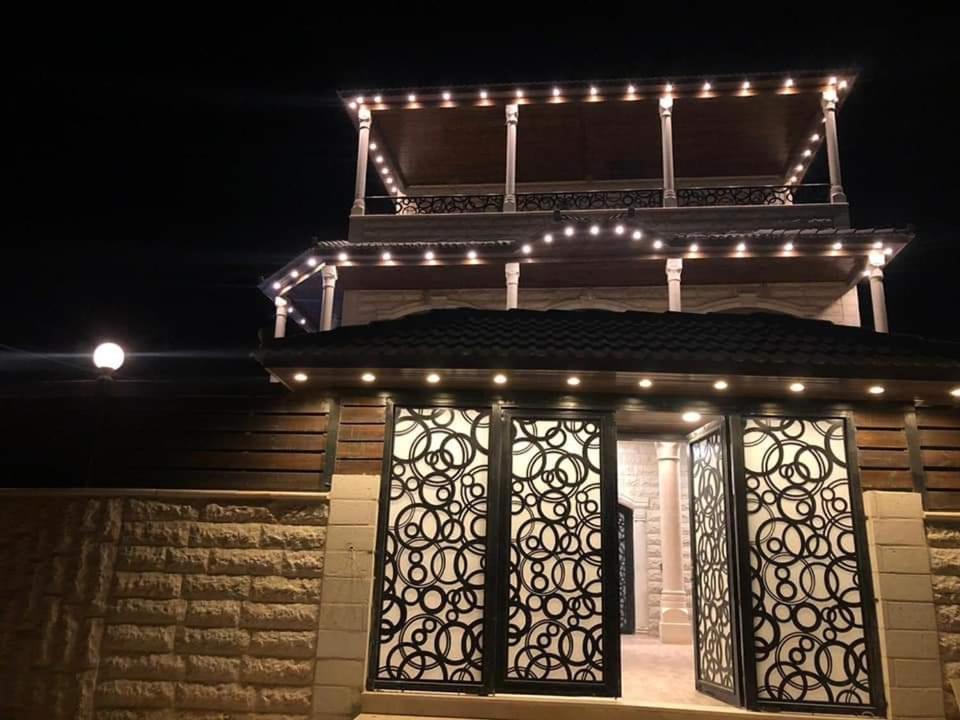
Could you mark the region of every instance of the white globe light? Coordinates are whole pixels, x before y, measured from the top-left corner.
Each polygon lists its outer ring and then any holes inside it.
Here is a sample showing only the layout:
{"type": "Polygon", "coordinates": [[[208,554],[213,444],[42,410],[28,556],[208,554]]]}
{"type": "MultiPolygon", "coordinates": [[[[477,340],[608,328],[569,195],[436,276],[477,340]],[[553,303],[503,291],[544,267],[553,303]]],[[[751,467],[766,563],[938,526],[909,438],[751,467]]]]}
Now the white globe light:
{"type": "Polygon", "coordinates": [[[125,356],[124,350],[117,344],[112,342],[105,342],[97,346],[93,355],[93,361],[95,366],[100,369],[106,369],[114,371],[120,368],[123,364],[125,356]]]}

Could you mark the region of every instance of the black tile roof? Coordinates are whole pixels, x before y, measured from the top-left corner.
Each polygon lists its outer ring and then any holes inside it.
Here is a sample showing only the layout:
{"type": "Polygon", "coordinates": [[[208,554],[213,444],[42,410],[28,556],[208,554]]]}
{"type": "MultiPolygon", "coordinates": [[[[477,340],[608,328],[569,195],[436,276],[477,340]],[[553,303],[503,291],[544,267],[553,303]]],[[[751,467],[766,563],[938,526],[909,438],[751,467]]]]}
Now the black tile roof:
{"type": "Polygon", "coordinates": [[[437,309],[390,320],[268,341],[254,356],[267,367],[493,368],[516,369],[597,370],[680,373],[729,373],[777,376],[888,378],[924,380],[960,380],[960,344],[903,335],[885,334],[819,321],[772,314],[715,314],[628,312],[597,310],[500,311],[468,309],[437,309]]]}

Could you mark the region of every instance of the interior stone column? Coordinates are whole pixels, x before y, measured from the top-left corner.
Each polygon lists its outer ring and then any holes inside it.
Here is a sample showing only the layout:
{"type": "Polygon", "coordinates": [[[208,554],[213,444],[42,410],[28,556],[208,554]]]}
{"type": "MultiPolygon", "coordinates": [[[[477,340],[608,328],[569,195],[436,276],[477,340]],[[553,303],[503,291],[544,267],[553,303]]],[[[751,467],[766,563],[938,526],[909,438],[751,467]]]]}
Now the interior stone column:
{"type": "Polygon", "coordinates": [[[668,284],[668,309],[671,311],[680,312],[682,308],[681,295],[681,278],[683,263],[682,258],[668,258],[666,262],[666,272],[668,284]]]}
{"type": "Polygon", "coordinates": [[[505,264],[506,293],[506,309],[516,309],[518,306],[518,290],[520,271],[519,263],[514,262],[505,264]]]}
{"type": "Polygon", "coordinates": [[[338,276],[336,266],[332,265],[325,265],[321,271],[323,296],[322,294],[322,318],[321,331],[327,331],[332,329],[335,287],[338,276]]]}
{"type": "Polygon", "coordinates": [[[682,561],[682,546],[680,520],[680,501],[679,442],[656,442],[658,468],[662,575],[661,610],[659,633],[661,642],[675,644],[692,642],[690,613],[683,584],[682,561]]]}

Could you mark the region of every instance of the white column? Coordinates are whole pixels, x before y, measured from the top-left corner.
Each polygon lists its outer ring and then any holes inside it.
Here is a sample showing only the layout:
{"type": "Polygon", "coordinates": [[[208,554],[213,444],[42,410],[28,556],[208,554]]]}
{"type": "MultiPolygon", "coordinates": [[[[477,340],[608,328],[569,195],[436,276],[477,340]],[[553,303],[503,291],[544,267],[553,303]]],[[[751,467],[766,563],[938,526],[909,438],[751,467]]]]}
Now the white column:
{"type": "Polygon", "coordinates": [[[507,134],[506,143],[506,168],[504,202],[503,208],[504,212],[516,212],[516,192],[515,188],[516,176],[516,147],[518,116],[518,104],[508,104],[505,109],[507,134]]]}
{"type": "Polygon", "coordinates": [[[518,290],[520,271],[519,263],[514,262],[505,264],[506,291],[506,309],[516,309],[518,306],[518,290]]]}
{"type": "Polygon", "coordinates": [[[668,258],[666,261],[666,271],[668,286],[668,310],[676,312],[680,312],[682,308],[681,301],[681,278],[683,263],[682,258],[668,258]]]}
{"type": "Polygon", "coordinates": [[[274,338],[281,338],[285,337],[286,326],[288,313],[288,303],[283,297],[277,296],[275,299],[275,319],[274,338]]]}
{"type": "Polygon", "coordinates": [[[875,332],[889,333],[885,297],[883,268],[886,258],[882,252],[872,252],[869,256],[870,267],[869,272],[869,279],[870,293],[874,323],[875,332]]]}
{"type": "Polygon", "coordinates": [[[350,215],[363,215],[365,211],[365,192],[369,147],[370,128],[372,123],[372,116],[370,110],[365,106],[361,106],[358,110],[359,129],[358,140],[358,151],[355,184],[355,196],[350,215]]]}
{"type": "Polygon", "coordinates": [[[336,266],[332,265],[325,265],[321,270],[323,296],[322,297],[322,314],[321,331],[327,331],[332,329],[335,287],[338,276],[336,266]]]}
{"type": "Polygon", "coordinates": [[[690,615],[683,584],[680,515],[679,470],[679,460],[680,442],[656,442],[658,467],[662,574],[661,604],[659,630],[661,643],[692,643],[690,615]]]}
{"type": "Polygon", "coordinates": [[[830,185],[830,202],[835,203],[846,203],[847,199],[843,190],[839,155],[836,112],[838,95],[835,89],[831,87],[823,92],[821,103],[825,121],[824,126],[827,151],[829,177],[830,185]]]}
{"type": "Polygon", "coordinates": [[[673,98],[669,96],[662,96],[659,102],[661,125],[663,174],[663,207],[677,207],[677,200],[675,187],[672,131],[672,114],[673,98]]]}

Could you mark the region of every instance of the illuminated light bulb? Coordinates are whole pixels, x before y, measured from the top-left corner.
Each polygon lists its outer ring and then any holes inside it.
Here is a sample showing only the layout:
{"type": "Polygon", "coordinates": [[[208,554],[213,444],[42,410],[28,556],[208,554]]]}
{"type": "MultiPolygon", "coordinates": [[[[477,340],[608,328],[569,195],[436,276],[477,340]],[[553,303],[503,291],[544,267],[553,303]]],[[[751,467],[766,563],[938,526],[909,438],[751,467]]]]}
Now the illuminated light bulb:
{"type": "Polygon", "coordinates": [[[125,357],[124,351],[119,344],[111,342],[100,343],[95,349],[92,357],[94,365],[99,369],[104,370],[114,371],[120,368],[123,364],[125,357]]]}
{"type": "Polygon", "coordinates": [[[382,102],[382,96],[380,95],[375,95],[373,99],[375,104],[381,104],[382,102]]]}
{"type": "Polygon", "coordinates": [[[435,252],[429,250],[425,252],[424,257],[427,261],[431,261],[435,259],[435,252]]]}
{"type": "Polygon", "coordinates": [[[494,375],[493,380],[494,384],[501,385],[506,384],[508,380],[507,376],[501,373],[494,375]]]}
{"type": "Polygon", "coordinates": [[[960,387],[952,388],[949,392],[950,395],[956,398],[960,398],[960,387]]]}
{"type": "Polygon", "coordinates": [[[695,411],[686,411],[681,416],[683,421],[689,423],[699,422],[702,417],[700,413],[695,411]]]}
{"type": "Polygon", "coordinates": [[[386,167],[384,167],[383,169],[382,167],[381,173],[385,176],[389,175],[390,173],[390,169],[386,167]]]}
{"type": "Polygon", "coordinates": [[[417,98],[416,94],[410,93],[407,97],[408,102],[412,104],[416,102],[417,98]]]}
{"type": "Polygon", "coordinates": [[[868,393],[874,395],[880,395],[885,392],[885,388],[879,385],[875,385],[868,388],[868,393]]]}
{"type": "Polygon", "coordinates": [[[810,138],[811,142],[817,142],[820,140],[820,136],[818,133],[814,133],[810,138]]]}
{"type": "Polygon", "coordinates": [[[431,384],[435,384],[440,382],[440,376],[436,373],[431,373],[426,376],[426,381],[431,384]]]}
{"type": "Polygon", "coordinates": [[[398,188],[396,187],[391,187],[390,190],[390,192],[394,194],[398,193],[398,188]]]}
{"type": "Polygon", "coordinates": [[[832,85],[836,85],[838,80],[839,79],[835,76],[831,76],[829,79],[829,84],[832,85]]]}
{"type": "Polygon", "coordinates": [[[590,226],[589,231],[591,235],[595,236],[599,234],[600,230],[599,226],[595,224],[590,226]]]}
{"type": "Polygon", "coordinates": [[[632,239],[635,240],[640,240],[642,237],[642,231],[638,230],[635,230],[632,234],[632,239]]]}
{"type": "Polygon", "coordinates": [[[794,250],[794,246],[793,242],[788,241],[784,246],[784,250],[788,252],[790,252],[794,250]]]}
{"type": "Polygon", "coordinates": [[[359,104],[363,104],[364,100],[364,96],[360,95],[355,97],[355,102],[359,104]]]}
{"type": "Polygon", "coordinates": [[[805,391],[805,387],[802,383],[796,382],[789,384],[789,389],[791,392],[798,393],[805,391]]]}
{"type": "Polygon", "coordinates": [[[589,93],[591,97],[596,97],[598,93],[598,89],[594,86],[589,87],[589,93]]]}
{"type": "Polygon", "coordinates": [[[884,249],[884,254],[888,256],[893,254],[893,250],[891,247],[887,247],[885,248],[884,249]]]}
{"type": "Polygon", "coordinates": [[[840,250],[844,247],[843,246],[842,242],[838,241],[834,243],[833,242],[832,249],[835,250],[840,250]]]}
{"type": "Polygon", "coordinates": [[[784,86],[788,88],[790,88],[794,87],[794,81],[792,78],[788,77],[784,82],[784,86]]]}
{"type": "Polygon", "coordinates": [[[741,253],[746,251],[747,247],[745,242],[740,242],[736,247],[737,252],[741,252],[741,253]]]}
{"type": "Polygon", "coordinates": [[[575,233],[575,228],[571,225],[569,225],[564,228],[564,235],[568,237],[572,237],[575,233]]]}
{"type": "Polygon", "coordinates": [[[658,239],[653,242],[653,248],[658,250],[662,248],[664,243],[660,240],[658,239]]]}
{"type": "Polygon", "coordinates": [[[741,87],[743,91],[745,91],[749,90],[751,86],[749,81],[745,80],[742,84],[741,87]]]}
{"type": "Polygon", "coordinates": [[[452,96],[450,92],[449,91],[445,91],[442,93],[442,97],[444,101],[450,101],[452,96]]]}
{"type": "Polygon", "coordinates": [[[314,257],[309,257],[307,261],[307,265],[310,267],[316,267],[318,263],[317,259],[314,257]]]}
{"type": "Polygon", "coordinates": [[[517,89],[515,94],[518,99],[523,99],[524,95],[524,91],[521,89],[517,89]]]}
{"type": "Polygon", "coordinates": [[[628,95],[629,94],[635,94],[636,90],[635,86],[633,84],[629,84],[627,88],[628,95]]]}
{"type": "Polygon", "coordinates": [[[394,183],[395,182],[393,177],[387,177],[386,179],[386,183],[389,185],[393,185],[394,183]]]}
{"type": "Polygon", "coordinates": [[[665,86],[665,92],[668,93],[672,93],[673,91],[673,87],[672,83],[667,83],[665,86]]]}
{"type": "Polygon", "coordinates": [[[361,375],[361,380],[366,383],[371,383],[376,381],[376,377],[373,373],[367,372],[361,375]]]}
{"type": "Polygon", "coordinates": [[[357,109],[358,106],[357,106],[356,102],[351,101],[348,106],[352,109],[357,109]]]}
{"type": "Polygon", "coordinates": [[[708,81],[703,84],[702,88],[703,92],[709,92],[712,90],[712,86],[710,82],[708,81]]]}
{"type": "Polygon", "coordinates": [[[798,173],[803,171],[804,167],[802,164],[797,164],[795,167],[795,171],[798,172],[798,173]]]}
{"type": "Polygon", "coordinates": [[[392,257],[391,253],[388,251],[386,251],[381,254],[381,259],[384,261],[390,261],[392,257]]]}
{"type": "Polygon", "coordinates": [[[348,253],[344,251],[343,251],[338,254],[338,261],[341,262],[347,262],[349,258],[348,253]]]}
{"type": "Polygon", "coordinates": [[[282,286],[280,282],[276,281],[272,284],[272,288],[275,290],[279,290],[282,286]]]}
{"type": "Polygon", "coordinates": [[[570,386],[579,386],[581,382],[577,376],[571,376],[567,378],[566,383],[570,386]]]}
{"type": "Polygon", "coordinates": [[[805,149],[802,154],[803,157],[810,157],[812,154],[812,150],[808,149],[805,149]]]}
{"type": "Polygon", "coordinates": [[[876,241],[872,244],[873,249],[881,249],[883,246],[882,241],[876,241]]]}
{"type": "Polygon", "coordinates": [[[544,242],[548,244],[552,243],[553,241],[553,235],[550,233],[546,233],[543,237],[544,242]]]}
{"type": "Polygon", "coordinates": [[[692,243],[689,248],[690,252],[695,253],[699,252],[699,247],[697,243],[692,243]]]}
{"type": "Polygon", "coordinates": [[[625,227],[621,224],[619,224],[615,226],[614,230],[615,234],[620,235],[622,235],[625,231],[625,227]]]}
{"type": "Polygon", "coordinates": [[[650,379],[644,378],[638,381],[638,386],[645,389],[652,387],[653,383],[650,379]]]}
{"type": "Polygon", "coordinates": [[[521,251],[525,254],[530,254],[532,251],[532,246],[528,244],[524,244],[521,249],[521,251]]]}
{"type": "Polygon", "coordinates": [[[290,271],[289,275],[293,278],[298,278],[300,274],[298,270],[295,269],[290,271]]]}
{"type": "Polygon", "coordinates": [[[561,91],[559,87],[553,87],[552,92],[553,97],[558,97],[561,95],[561,91]]]}
{"type": "Polygon", "coordinates": [[[848,83],[846,80],[842,80],[838,85],[838,89],[844,90],[848,87],[848,83]]]}
{"type": "Polygon", "coordinates": [[[372,142],[369,144],[369,148],[372,152],[373,151],[377,150],[378,146],[376,142],[372,142]]]}
{"type": "Polygon", "coordinates": [[[726,390],[729,386],[727,381],[723,380],[717,380],[713,385],[714,389],[719,390],[726,390]]]}
{"type": "Polygon", "coordinates": [[[300,318],[298,321],[299,324],[303,326],[304,325],[306,324],[306,319],[304,318],[300,318]]]}
{"type": "Polygon", "coordinates": [[[798,179],[798,175],[792,175],[789,179],[788,183],[793,184],[797,183],[798,179]]]}
{"type": "Polygon", "coordinates": [[[471,260],[476,260],[478,256],[476,251],[474,250],[470,250],[467,254],[468,259],[471,260]]]}
{"type": "Polygon", "coordinates": [[[375,158],[375,162],[379,164],[381,164],[385,161],[383,155],[377,155],[375,158]]]}
{"type": "Polygon", "coordinates": [[[486,90],[480,90],[479,92],[479,96],[481,100],[485,100],[488,98],[488,94],[486,90]]]}
{"type": "Polygon", "coordinates": [[[307,382],[308,378],[307,374],[302,372],[298,372],[293,375],[293,380],[299,383],[307,382]]]}

